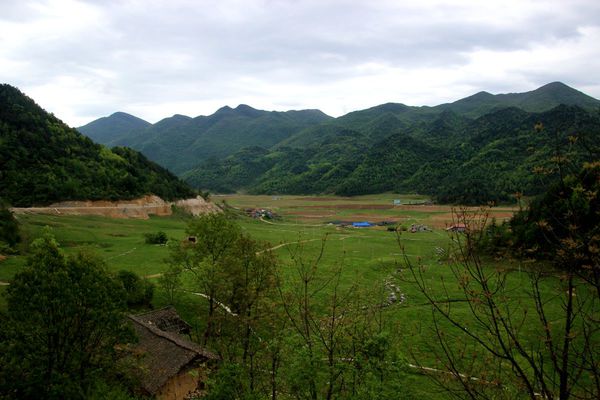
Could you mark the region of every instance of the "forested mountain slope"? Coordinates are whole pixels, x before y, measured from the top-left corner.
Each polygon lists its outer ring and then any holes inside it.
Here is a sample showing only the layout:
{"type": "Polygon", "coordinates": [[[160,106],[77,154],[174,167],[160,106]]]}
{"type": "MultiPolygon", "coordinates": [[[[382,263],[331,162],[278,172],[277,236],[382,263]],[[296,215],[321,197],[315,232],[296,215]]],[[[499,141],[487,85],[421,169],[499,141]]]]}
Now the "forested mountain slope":
{"type": "Polygon", "coordinates": [[[104,199],[114,200],[132,198],[152,193],[166,199],[190,197],[195,193],[176,177],[138,152],[125,148],[115,148],[111,150],[94,142],[68,126],[52,115],[46,112],[31,99],[12,86],[3,83],[0,88],[0,197],[14,206],[44,205],[63,200],[104,199]]]}
{"type": "Polygon", "coordinates": [[[560,106],[543,113],[530,113],[517,108],[502,109],[473,120],[465,119],[450,112],[442,113],[434,120],[411,130],[400,131],[372,145],[366,145],[365,135],[354,131],[318,142],[316,146],[303,148],[283,147],[271,150],[256,148],[243,150],[219,162],[207,162],[185,175],[185,179],[194,186],[219,191],[244,190],[259,193],[331,193],[350,195],[395,191],[429,194],[444,202],[481,203],[488,201],[507,201],[516,191],[534,195],[543,189],[541,177],[533,174],[534,168],[548,166],[557,152],[569,157],[575,164],[599,158],[594,146],[600,139],[600,116],[575,106],[560,106]]]}

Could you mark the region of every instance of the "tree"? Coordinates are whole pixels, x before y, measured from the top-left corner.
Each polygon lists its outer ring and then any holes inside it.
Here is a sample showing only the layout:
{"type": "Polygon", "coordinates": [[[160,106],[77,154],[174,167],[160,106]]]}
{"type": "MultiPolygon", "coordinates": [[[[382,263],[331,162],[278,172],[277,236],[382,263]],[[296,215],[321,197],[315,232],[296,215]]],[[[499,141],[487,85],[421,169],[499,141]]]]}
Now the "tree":
{"type": "Polygon", "coordinates": [[[343,259],[329,273],[320,265],[325,250],[326,238],[322,239],[320,250],[315,258],[309,259],[305,256],[302,244],[291,251],[295,279],[279,289],[285,319],[290,328],[284,333],[288,338],[288,348],[286,354],[287,388],[296,398],[314,400],[343,398],[398,399],[397,387],[402,379],[401,366],[405,364],[399,360],[392,348],[391,335],[387,332],[380,290],[362,292],[355,283],[344,288],[342,276],[343,259]]]}
{"type": "Polygon", "coordinates": [[[8,249],[14,248],[21,240],[19,232],[19,225],[13,214],[4,204],[0,198],[0,253],[3,249],[3,247],[8,247],[8,249]]]}
{"type": "Polygon", "coordinates": [[[551,260],[557,267],[567,271],[571,270],[596,288],[600,298],[600,268],[598,254],[600,250],[600,193],[600,161],[588,163],[584,163],[580,170],[574,173],[565,175],[561,173],[558,180],[541,196],[533,200],[529,207],[519,212],[511,221],[511,227],[514,234],[514,240],[517,248],[538,259],[551,260]]]}
{"type": "Polygon", "coordinates": [[[167,272],[163,275],[161,283],[167,291],[170,298],[174,298],[181,285],[180,275],[185,272],[194,276],[198,294],[207,299],[208,305],[203,318],[206,324],[202,340],[221,355],[223,362],[220,374],[229,375],[233,370],[238,377],[234,380],[221,382],[217,379],[211,382],[212,396],[230,396],[235,392],[238,399],[243,396],[256,397],[258,393],[266,392],[270,378],[267,367],[269,348],[273,331],[274,306],[276,271],[279,263],[267,244],[257,241],[242,232],[238,224],[228,215],[224,213],[201,216],[190,221],[186,233],[194,240],[181,242],[170,241],[171,254],[167,272]]]}
{"type": "Polygon", "coordinates": [[[86,397],[95,380],[108,374],[113,366],[116,344],[125,342],[128,337],[122,313],[125,295],[123,289],[104,269],[101,261],[93,256],[81,253],[71,257],[65,256],[52,236],[47,231],[44,236],[32,243],[31,254],[23,271],[17,274],[7,291],[8,312],[3,323],[3,364],[0,394],[10,398],[31,399],[43,398],[50,399],[82,399],[86,397]]]}
{"type": "Polygon", "coordinates": [[[206,326],[203,338],[203,345],[207,343],[214,335],[216,312],[220,302],[224,300],[218,296],[224,294],[224,287],[227,283],[224,278],[227,267],[228,255],[232,250],[240,234],[240,228],[226,213],[215,213],[201,216],[190,221],[186,230],[187,236],[195,238],[193,242],[172,243],[169,263],[173,266],[171,270],[176,271],[178,267],[194,275],[201,292],[208,300],[208,306],[206,318],[206,326]]]}
{"type": "MultiPolygon", "coordinates": [[[[521,395],[534,399],[598,398],[600,391],[600,328],[598,322],[599,298],[596,289],[580,276],[573,264],[547,265],[528,266],[523,273],[489,266],[477,249],[487,223],[487,214],[473,214],[463,210],[457,214],[458,221],[467,227],[466,232],[454,234],[455,249],[449,265],[454,279],[444,283],[444,290],[437,292],[431,289],[424,265],[415,265],[405,256],[405,261],[411,278],[431,306],[434,330],[438,343],[436,355],[442,364],[443,373],[431,375],[455,396],[462,398],[513,398],[521,395]],[[443,379],[450,375],[452,380],[443,379]]],[[[578,249],[574,241],[561,241],[556,251],[569,251],[571,242],[578,249]]],[[[598,254],[593,251],[594,264],[598,266],[598,254]]]]}
{"type": "Polygon", "coordinates": [[[154,292],[154,285],[145,279],[141,279],[138,275],[133,272],[125,270],[122,270],[117,273],[116,278],[122,285],[126,293],[126,298],[125,296],[126,303],[129,307],[142,306],[150,307],[154,292]]]}

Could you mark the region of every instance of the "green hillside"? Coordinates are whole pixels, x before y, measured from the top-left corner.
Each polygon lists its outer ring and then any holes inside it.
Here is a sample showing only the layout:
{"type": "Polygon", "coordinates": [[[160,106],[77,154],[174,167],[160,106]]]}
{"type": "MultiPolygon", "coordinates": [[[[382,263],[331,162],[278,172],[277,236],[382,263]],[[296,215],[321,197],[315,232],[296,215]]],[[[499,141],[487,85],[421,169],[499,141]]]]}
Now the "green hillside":
{"type": "Polygon", "coordinates": [[[166,199],[189,197],[195,194],[187,185],[163,168],[147,159],[144,155],[127,148],[115,148],[111,150],[95,143],[42,109],[31,99],[12,86],[3,83],[0,87],[0,166],[0,197],[14,206],[46,205],[56,201],[90,199],[121,199],[138,197],[147,194],[155,194],[166,199]]]}

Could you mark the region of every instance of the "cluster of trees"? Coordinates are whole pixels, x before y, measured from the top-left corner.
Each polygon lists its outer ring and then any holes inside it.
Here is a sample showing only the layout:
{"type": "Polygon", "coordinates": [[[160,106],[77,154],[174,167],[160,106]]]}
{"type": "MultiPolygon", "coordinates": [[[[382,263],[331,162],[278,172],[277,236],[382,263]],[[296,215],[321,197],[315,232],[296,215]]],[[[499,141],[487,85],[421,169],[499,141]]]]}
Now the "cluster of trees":
{"type": "Polygon", "coordinates": [[[0,88],[0,159],[2,163],[0,174],[0,197],[14,206],[46,205],[54,202],[67,200],[106,199],[111,200],[133,198],[148,194],[155,194],[166,199],[193,197],[195,193],[192,189],[165,169],[150,161],[139,153],[127,148],[115,148],[111,150],[95,143],[42,109],[32,100],[13,87],[3,84],[0,88]]]}
{"type": "Polygon", "coordinates": [[[292,272],[284,277],[277,259],[264,243],[257,242],[242,232],[237,224],[227,214],[214,214],[201,217],[189,223],[187,234],[196,238],[195,243],[171,243],[170,267],[161,280],[162,287],[176,299],[182,274],[193,275],[197,292],[207,299],[206,306],[200,310],[200,320],[204,322],[200,334],[202,342],[221,355],[223,363],[209,384],[208,399],[244,399],[290,397],[311,399],[356,398],[397,398],[404,365],[393,350],[391,332],[379,302],[381,293],[363,293],[357,286],[343,287],[340,281],[341,269],[328,273],[319,265],[325,245],[323,241],[320,255],[313,259],[306,259],[300,246],[292,251],[292,272]]]}
{"type": "Polygon", "coordinates": [[[46,232],[43,237],[33,242],[30,247],[30,255],[24,269],[14,277],[6,293],[8,312],[0,315],[0,398],[15,399],[63,399],[114,398],[123,395],[117,362],[116,345],[126,343],[132,339],[123,317],[127,292],[119,281],[106,272],[101,261],[96,257],[83,253],[73,256],[65,256],[50,233],[46,232]]]}

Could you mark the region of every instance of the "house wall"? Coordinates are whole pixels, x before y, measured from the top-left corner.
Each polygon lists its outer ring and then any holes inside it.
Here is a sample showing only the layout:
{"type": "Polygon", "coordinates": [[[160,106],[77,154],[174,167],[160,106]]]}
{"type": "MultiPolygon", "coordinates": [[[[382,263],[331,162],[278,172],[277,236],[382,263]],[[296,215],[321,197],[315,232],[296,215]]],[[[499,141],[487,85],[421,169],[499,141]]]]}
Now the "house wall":
{"type": "Polygon", "coordinates": [[[156,395],[156,399],[161,400],[183,400],[187,394],[195,390],[198,384],[198,378],[193,372],[195,371],[189,371],[186,373],[182,373],[170,379],[159,391],[156,395]]]}
{"type": "Polygon", "coordinates": [[[197,389],[200,381],[205,381],[205,372],[203,368],[196,368],[182,372],[169,380],[167,382],[156,394],[156,400],[183,400],[187,394],[197,389]]]}

